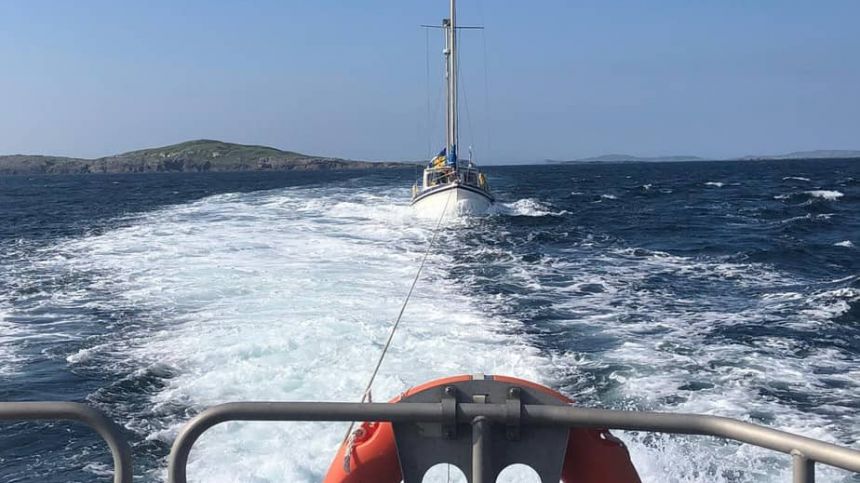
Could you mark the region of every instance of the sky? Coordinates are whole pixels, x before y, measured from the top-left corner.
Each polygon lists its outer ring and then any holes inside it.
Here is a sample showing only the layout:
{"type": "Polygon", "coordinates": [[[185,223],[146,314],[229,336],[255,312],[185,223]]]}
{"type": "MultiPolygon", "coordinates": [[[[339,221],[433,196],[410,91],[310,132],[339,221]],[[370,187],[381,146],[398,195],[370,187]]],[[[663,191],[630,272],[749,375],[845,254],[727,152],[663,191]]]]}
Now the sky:
{"type": "MultiPolygon", "coordinates": [[[[439,24],[448,11],[446,0],[413,0],[101,1],[3,0],[0,4],[0,154],[24,153],[93,157],[201,138],[265,145],[311,154],[370,160],[415,160],[425,158],[444,144],[442,37],[438,30],[421,29],[420,24],[439,24]]],[[[564,160],[614,153],[650,156],[691,154],[715,159],[816,149],[860,149],[860,1],[724,0],[594,0],[459,0],[459,24],[486,27],[461,33],[461,148],[471,145],[477,162],[496,164],[564,160]]]]}

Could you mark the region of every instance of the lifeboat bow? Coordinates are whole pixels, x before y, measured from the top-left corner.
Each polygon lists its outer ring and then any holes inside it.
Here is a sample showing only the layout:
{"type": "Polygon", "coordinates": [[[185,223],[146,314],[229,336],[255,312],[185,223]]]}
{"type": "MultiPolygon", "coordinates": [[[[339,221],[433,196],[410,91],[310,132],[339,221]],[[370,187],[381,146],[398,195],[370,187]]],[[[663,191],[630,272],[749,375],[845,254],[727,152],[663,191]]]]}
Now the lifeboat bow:
{"type": "Polygon", "coordinates": [[[510,376],[459,376],[435,380],[408,390],[390,402],[404,405],[402,422],[364,422],[340,448],[327,474],[325,482],[378,483],[420,482],[429,469],[440,462],[457,466],[472,483],[494,482],[502,470],[513,464],[525,464],[537,472],[543,482],[590,483],[636,483],[640,481],[624,444],[604,429],[568,428],[560,425],[524,423],[525,406],[565,406],[573,403],[570,399],[553,390],[535,383],[511,377],[510,376]],[[441,408],[435,420],[417,422],[408,416],[410,404],[431,405],[441,408]]]}

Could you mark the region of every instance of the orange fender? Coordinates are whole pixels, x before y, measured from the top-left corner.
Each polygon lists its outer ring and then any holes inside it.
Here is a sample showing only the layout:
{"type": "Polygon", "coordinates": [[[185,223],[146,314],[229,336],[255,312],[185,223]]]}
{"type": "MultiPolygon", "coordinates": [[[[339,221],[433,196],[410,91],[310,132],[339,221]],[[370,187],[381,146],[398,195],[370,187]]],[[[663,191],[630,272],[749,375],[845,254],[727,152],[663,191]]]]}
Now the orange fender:
{"type": "MultiPolygon", "coordinates": [[[[640,483],[639,476],[631,462],[626,447],[606,430],[596,429],[571,429],[562,472],[562,480],[566,483],[640,483]]],[[[324,479],[324,483],[400,483],[402,479],[392,424],[387,422],[366,423],[359,426],[349,461],[349,472],[345,468],[345,452],[348,445],[341,445],[324,479]]],[[[471,380],[471,376],[463,375],[434,380],[412,388],[389,402],[395,403],[406,397],[433,387],[471,380]]],[[[493,376],[493,380],[529,387],[551,395],[566,403],[573,403],[569,398],[549,388],[532,382],[505,376],[493,376]]]]}
{"type": "Polygon", "coordinates": [[[359,429],[361,435],[355,438],[354,446],[349,463],[350,469],[348,473],[345,469],[345,461],[344,456],[348,445],[342,444],[335,457],[324,480],[325,483],[398,483],[402,481],[400,466],[397,454],[392,424],[384,421],[383,423],[362,423],[359,429]]]}

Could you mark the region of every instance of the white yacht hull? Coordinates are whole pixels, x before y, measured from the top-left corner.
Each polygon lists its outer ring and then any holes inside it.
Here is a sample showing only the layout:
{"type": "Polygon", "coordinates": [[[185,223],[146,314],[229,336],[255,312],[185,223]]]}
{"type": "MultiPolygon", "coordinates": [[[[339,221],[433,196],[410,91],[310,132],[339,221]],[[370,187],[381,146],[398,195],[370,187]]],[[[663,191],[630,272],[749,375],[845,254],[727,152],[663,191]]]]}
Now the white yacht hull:
{"type": "Polygon", "coordinates": [[[445,216],[474,215],[486,214],[494,202],[494,198],[488,193],[476,187],[457,184],[449,184],[432,188],[418,194],[411,204],[420,215],[430,217],[439,218],[445,210],[445,216]]]}

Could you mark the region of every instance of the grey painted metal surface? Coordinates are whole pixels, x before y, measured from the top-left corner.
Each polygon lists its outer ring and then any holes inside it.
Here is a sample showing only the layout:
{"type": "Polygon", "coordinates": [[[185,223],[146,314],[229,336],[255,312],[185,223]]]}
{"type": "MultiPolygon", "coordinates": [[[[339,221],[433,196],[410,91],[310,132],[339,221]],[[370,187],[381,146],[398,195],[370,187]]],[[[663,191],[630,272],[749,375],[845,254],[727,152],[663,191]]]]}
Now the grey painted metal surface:
{"type": "Polygon", "coordinates": [[[724,417],[689,414],[621,411],[581,408],[559,408],[544,406],[524,406],[524,420],[539,424],[560,424],[572,427],[602,427],[613,429],[716,436],[758,446],[788,454],[797,451],[810,460],[860,473],[860,451],[843,447],[798,435],[724,417]]]}
{"type": "Polygon", "coordinates": [[[814,461],[807,459],[803,454],[798,451],[792,451],[793,479],[793,483],[814,483],[815,479],[815,474],[814,461]]]}
{"type": "MultiPolygon", "coordinates": [[[[745,422],[715,416],[603,410],[563,406],[527,405],[522,406],[522,425],[552,425],[629,430],[682,434],[710,435],[747,443],[785,453],[799,452],[809,460],[860,473],[860,451],[839,446],[745,422]]],[[[185,467],[191,447],[203,432],[215,425],[227,421],[378,421],[401,422],[446,422],[446,415],[442,403],[412,403],[408,404],[305,402],[245,402],[224,404],[209,408],[190,421],[180,432],[171,451],[168,470],[171,483],[186,483],[185,467]]],[[[505,424],[507,404],[457,403],[456,414],[458,423],[469,424],[480,415],[495,423],[505,424]]],[[[794,464],[804,467],[806,481],[812,481],[812,466],[794,464]]]]}
{"type": "Polygon", "coordinates": [[[493,482],[504,469],[513,464],[523,464],[532,468],[544,482],[556,482],[560,480],[570,430],[562,426],[531,425],[523,426],[521,420],[522,404],[566,406],[566,402],[557,397],[531,387],[521,387],[514,383],[494,380],[491,376],[480,376],[480,378],[449,383],[442,386],[433,386],[401,398],[399,404],[428,403],[445,403],[449,408],[449,421],[442,423],[395,423],[393,427],[402,476],[405,481],[421,481],[425,473],[436,464],[447,463],[458,467],[470,482],[493,482]],[[458,428],[456,417],[456,404],[464,402],[482,404],[503,403],[506,408],[503,425],[479,415],[470,422],[471,426],[463,424],[458,428]]]}
{"type": "Polygon", "coordinates": [[[0,402],[0,421],[34,421],[59,420],[80,422],[94,429],[105,441],[109,447],[113,458],[115,483],[132,483],[132,460],[130,448],[122,435],[119,427],[100,411],[83,404],[68,402],[0,402]]]}

